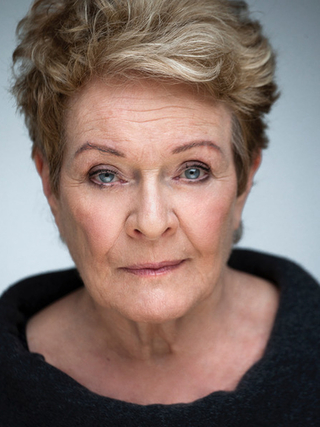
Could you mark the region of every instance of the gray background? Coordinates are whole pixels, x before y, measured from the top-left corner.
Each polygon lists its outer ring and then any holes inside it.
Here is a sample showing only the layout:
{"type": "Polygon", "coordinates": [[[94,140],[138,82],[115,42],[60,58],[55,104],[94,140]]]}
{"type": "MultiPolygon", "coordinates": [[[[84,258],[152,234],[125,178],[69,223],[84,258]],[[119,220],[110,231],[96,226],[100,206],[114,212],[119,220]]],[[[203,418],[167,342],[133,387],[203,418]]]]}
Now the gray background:
{"type": "MultiPolygon", "coordinates": [[[[264,153],[264,159],[244,213],[245,235],[240,245],[286,256],[300,263],[316,277],[320,279],[319,243],[320,239],[320,170],[319,166],[320,152],[319,138],[320,134],[320,0],[249,0],[249,4],[256,17],[260,19],[278,54],[278,82],[283,93],[269,118],[271,147],[264,153]]],[[[10,59],[15,43],[15,27],[19,19],[23,17],[30,4],[30,0],[2,0],[0,20],[0,176],[0,256],[1,274],[0,291],[15,281],[30,274],[71,266],[72,262],[67,251],[60,240],[42,192],[41,186],[30,157],[30,143],[22,118],[15,114],[14,101],[7,91],[10,77],[10,59]]]]}

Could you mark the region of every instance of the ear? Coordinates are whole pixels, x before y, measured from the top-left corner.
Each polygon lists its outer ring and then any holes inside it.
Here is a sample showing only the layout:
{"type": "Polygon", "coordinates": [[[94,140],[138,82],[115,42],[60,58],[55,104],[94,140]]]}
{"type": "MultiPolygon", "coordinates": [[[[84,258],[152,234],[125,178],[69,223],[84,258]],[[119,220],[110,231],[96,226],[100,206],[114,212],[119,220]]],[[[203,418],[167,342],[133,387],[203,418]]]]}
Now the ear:
{"type": "Polygon", "coordinates": [[[43,191],[46,197],[51,209],[53,215],[57,223],[57,219],[59,210],[58,208],[59,204],[57,197],[52,190],[50,179],[50,173],[49,166],[47,162],[39,151],[40,150],[36,150],[34,156],[34,160],[36,168],[40,177],[42,181],[43,191]]]}
{"type": "Polygon", "coordinates": [[[240,195],[237,198],[235,208],[234,222],[233,226],[234,230],[237,230],[240,226],[241,221],[242,213],[244,206],[253,184],[254,177],[261,163],[262,157],[261,150],[259,150],[250,168],[248,176],[248,179],[245,191],[240,195]]]}

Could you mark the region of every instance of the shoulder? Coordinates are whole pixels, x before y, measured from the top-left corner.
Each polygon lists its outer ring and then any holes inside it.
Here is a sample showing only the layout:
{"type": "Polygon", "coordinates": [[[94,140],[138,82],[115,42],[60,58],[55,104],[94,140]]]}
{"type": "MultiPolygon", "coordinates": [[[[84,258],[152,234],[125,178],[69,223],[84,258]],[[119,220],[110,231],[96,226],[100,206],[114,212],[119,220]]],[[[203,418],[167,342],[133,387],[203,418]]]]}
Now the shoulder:
{"type": "MultiPolygon", "coordinates": [[[[34,315],[50,305],[81,286],[82,282],[75,268],[68,270],[60,271],[42,274],[27,278],[15,284],[5,291],[0,299],[0,333],[1,345],[10,348],[13,346],[20,347],[22,352],[28,349],[25,334],[25,329],[28,322],[34,315]]],[[[2,351],[2,358],[5,356],[2,351]]]]}
{"type": "Polygon", "coordinates": [[[286,275],[289,277],[293,275],[307,279],[311,279],[316,285],[317,283],[313,277],[299,264],[285,257],[259,251],[239,248],[235,248],[231,253],[228,263],[234,268],[261,277],[270,277],[272,280],[275,276],[286,275]]]}
{"type": "Polygon", "coordinates": [[[26,278],[14,284],[3,293],[0,299],[0,305],[3,307],[10,306],[14,309],[21,310],[27,314],[32,314],[40,310],[47,305],[69,293],[81,286],[82,286],[82,282],[76,269],[72,268],[72,269],[63,270],[52,272],[44,273],[26,278]]]}
{"type": "Polygon", "coordinates": [[[233,268],[253,275],[273,283],[278,287],[280,296],[278,309],[269,343],[269,347],[273,346],[279,354],[293,355],[297,361],[300,358],[304,363],[308,361],[314,364],[320,362],[320,286],[314,278],[300,266],[288,259],[258,252],[246,250],[235,250],[231,255],[229,263],[233,268]]]}
{"type": "Polygon", "coordinates": [[[320,286],[314,278],[298,264],[286,258],[261,252],[243,249],[235,249],[232,253],[229,260],[229,265],[233,268],[263,279],[273,283],[280,289],[282,293],[287,291],[288,289],[298,291],[299,289],[304,291],[306,297],[311,294],[320,296],[320,286]]]}
{"type": "Polygon", "coordinates": [[[37,353],[43,355],[47,363],[57,367],[60,367],[62,357],[70,358],[72,346],[78,335],[75,319],[77,316],[78,300],[81,299],[82,290],[81,288],[69,293],[38,312],[28,320],[25,330],[26,339],[29,351],[33,353],[37,353]]]}

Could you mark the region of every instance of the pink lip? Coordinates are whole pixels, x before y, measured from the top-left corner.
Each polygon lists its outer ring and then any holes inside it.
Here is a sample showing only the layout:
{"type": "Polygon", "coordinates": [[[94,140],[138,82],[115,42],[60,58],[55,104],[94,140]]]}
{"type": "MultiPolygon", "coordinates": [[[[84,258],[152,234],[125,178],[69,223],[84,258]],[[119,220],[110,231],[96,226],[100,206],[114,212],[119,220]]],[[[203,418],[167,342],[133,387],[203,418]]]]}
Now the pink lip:
{"type": "Polygon", "coordinates": [[[121,269],[133,274],[141,276],[156,276],[161,275],[174,270],[180,266],[186,260],[179,260],[177,261],[165,261],[157,263],[149,263],[137,264],[130,266],[121,268],[121,269]]]}

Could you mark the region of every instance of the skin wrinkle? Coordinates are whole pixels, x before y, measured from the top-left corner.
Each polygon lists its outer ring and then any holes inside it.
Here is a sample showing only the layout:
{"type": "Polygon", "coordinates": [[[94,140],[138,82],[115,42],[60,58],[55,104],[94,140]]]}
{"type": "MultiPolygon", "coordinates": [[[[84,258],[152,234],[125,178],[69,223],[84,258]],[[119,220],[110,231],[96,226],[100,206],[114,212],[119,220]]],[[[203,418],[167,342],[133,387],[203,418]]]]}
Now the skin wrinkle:
{"type": "MultiPolygon", "coordinates": [[[[192,111],[192,109],[187,106],[186,106],[173,105],[168,108],[168,107],[155,108],[145,109],[141,109],[135,108],[133,109],[127,108],[124,110],[128,112],[143,113],[149,113],[160,112],[163,110],[167,110],[167,111],[172,109],[173,111],[178,108],[178,109],[183,110],[185,109],[186,110],[192,111]]],[[[166,118],[170,118],[173,116],[169,115],[171,116],[164,116],[165,120],[166,118]]],[[[137,98],[136,101],[139,101],[139,98],[137,98]]]]}
{"type": "Polygon", "coordinates": [[[102,145],[93,144],[89,142],[87,142],[78,149],[75,154],[74,157],[76,157],[84,151],[87,150],[94,149],[99,151],[103,153],[106,153],[114,155],[120,157],[126,157],[124,153],[123,153],[118,150],[112,148],[105,145],[102,146],[102,145]]]}
{"type": "MultiPolygon", "coordinates": [[[[49,349],[39,349],[48,362],[62,370],[93,391],[103,395],[138,403],[170,403],[191,401],[216,389],[225,390],[235,387],[240,377],[260,356],[269,333],[270,321],[257,329],[261,337],[254,333],[247,337],[247,325],[241,326],[243,317],[247,316],[252,326],[262,322],[265,311],[260,308],[255,313],[245,302],[239,313],[244,290],[251,286],[251,280],[229,269],[226,265],[232,245],[233,230],[238,227],[249,186],[245,194],[237,196],[237,181],[231,141],[231,113],[221,104],[212,105],[195,96],[183,85],[171,88],[175,97],[163,98],[162,86],[153,82],[143,87],[127,87],[128,94],[139,92],[141,100],[152,109],[154,105],[167,106],[175,99],[174,105],[190,105],[188,109],[156,122],[146,120],[143,124],[126,120],[127,110],[123,108],[123,96],[119,100],[117,88],[106,87],[93,82],[79,94],[66,116],[66,152],[61,171],[61,185],[59,197],[49,190],[47,166],[37,160],[47,197],[61,234],[65,240],[85,285],[83,289],[54,304],[47,312],[49,328],[43,335],[49,349]],[[167,261],[179,263],[174,269],[146,276],[132,272],[132,266],[167,261]],[[105,168],[118,171],[120,180],[102,187],[95,183],[91,172],[105,168]],[[184,171],[188,166],[202,163],[211,169],[204,180],[190,183],[184,171]],[[88,148],[75,158],[76,151],[88,143],[103,145],[111,140],[113,148],[127,155],[122,157],[88,148]],[[224,153],[207,144],[215,141],[224,153]],[[54,311],[57,323],[50,317],[54,311]],[[238,332],[233,336],[232,331],[236,328],[238,332]]],[[[251,287],[254,293],[263,287],[258,279],[251,287]]],[[[165,107],[159,117],[167,117],[165,107]]]]}
{"type": "MultiPolygon", "coordinates": [[[[171,150],[171,153],[176,153],[181,152],[182,149],[185,150],[191,145],[195,143],[193,142],[189,143],[182,144],[182,145],[181,149],[177,147],[176,148],[171,150]]],[[[214,148],[216,145],[218,149],[216,152],[222,154],[226,163],[224,167],[226,168],[228,166],[227,159],[224,152],[216,143],[212,143],[214,148]]],[[[136,159],[136,164],[140,165],[142,160],[143,160],[144,155],[145,154],[141,153],[140,158],[136,159]]],[[[103,152],[103,148],[106,144],[103,143],[99,144],[91,144],[101,147],[101,152],[103,152]]],[[[197,141],[196,144],[204,145],[209,145],[211,143],[209,140],[209,144],[205,141],[205,144],[201,141],[197,141]]],[[[129,139],[127,142],[126,137],[123,142],[130,144],[129,139]]],[[[112,141],[113,145],[118,142],[112,141]]],[[[110,147],[112,151],[115,148],[111,147],[110,147]]],[[[125,157],[125,153],[120,153],[123,154],[125,157]]],[[[82,151],[81,149],[77,151],[82,151]]],[[[87,145],[88,143],[84,144],[87,145]]],[[[105,136],[104,139],[105,141],[105,136]]],[[[210,157],[210,152],[209,155],[210,157]]]]}
{"type": "MultiPolygon", "coordinates": [[[[111,154],[120,157],[126,157],[126,155],[118,150],[111,147],[109,147],[105,144],[101,145],[94,143],[87,142],[81,146],[75,153],[74,157],[76,157],[84,151],[89,150],[95,150],[99,151],[103,153],[111,154]]],[[[171,154],[178,154],[185,151],[196,147],[203,146],[209,147],[219,151],[222,155],[223,153],[220,147],[216,144],[210,141],[200,141],[198,142],[196,141],[194,142],[187,143],[172,150],[171,154]]]]}
{"type": "MultiPolygon", "coordinates": [[[[227,11],[207,0],[201,6],[187,0],[185,9],[178,1],[176,7],[161,1],[157,4],[159,16],[163,14],[166,18],[152,35],[153,42],[140,44],[144,36],[150,37],[150,28],[141,17],[138,28],[128,15],[128,2],[117,3],[120,20],[100,1],[96,2],[95,18],[89,23],[84,8],[75,9],[68,3],[65,10],[54,11],[49,0],[43,0],[43,5],[48,5],[48,13],[43,13],[42,7],[35,7],[18,25],[19,44],[14,52],[15,80],[13,92],[17,98],[19,108],[23,111],[33,143],[33,155],[38,149],[49,162],[51,182],[57,196],[59,187],[60,160],[64,147],[62,140],[65,96],[73,98],[83,85],[99,74],[100,82],[123,87],[123,94],[131,81],[139,81],[141,87],[153,78],[168,82],[166,93],[179,81],[184,81],[194,88],[194,92],[217,94],[233,107],[243,126],[243,142],[247,141],[253,155],[265,146],[264,117],[277,97],[274,76],[274,56],[266,38],[262,34],[261,26],[250,18],[250,14],[241,2],[227,11]],[[62,44],[67,44],[69,49],[61,49],[57,59],[57,38],[62,37],[62,44]],[[35,62],[40,68],[29,67],[30,51],[35,62]],[[192,57],[199,59],[189,63],[192,57]]],[[[245,168],[244,177],[239,185],[239,194],[244,190],[248,168],[246,156],[237,158],[238,169],[245,168]]],[[[137,0],[135,16],[151,13],[137,0]]]]}
{"type": "MultiPolygon", "coordinates": [[[[121,185],[126,185],[131,184],[135,185],[143,182],[147,183],[153,176],[156,180],[159,176],[162,177],[165,173],[165,171],[158,170],[157,168],[145,168],[145,166],[141,171],[137,170],[133,170],[132,177],[123,177],[129,181],[121,185]]],[[[216,181],[220,181],[230,179],[230,174],[226,174],[224,170],[228,168],[228,163],[223,162],[221,166],[221,171],[215,175],[216,181]]],[[[87,177],[85,176],[81,178],[74,176],[73,179],[77,182],[69,185],[77,185],[84,184],[87,177]]],[[[170,179],[167,183],[168,187],[172,187],[170,179]]],[[[114,191],[123,191],[119,187],[118,189],[114,189],[114,191]]],[[[137,160],[136,164],[140,163],[137,160]]],[[[104,161],[104,154],[102,154],[104,161]]],[[[107,161],[103,163],[109,163],[107,161]]],[[[212,183],[207,185],[213,185],[212,183]]],[[[183,191],[183,189],[180,190],[183,191]]]]}
{"type": "MultiPolygon", "coordinates": [[[[100,143],[95,143],[87,142],[80,147],[75,153],[74,157],[76,157],[85,150],[88,151],[96,149],[102,153],[106,152],[107,153],[118,155],[125,158],[126,157],[125,153],[115,149],[114,147],[119,142],[109,139],[112,144],[111,146],[107,146],[108,138],[104,137],[102,141],[107,141],[107,143],[104,142],[100,143]]],[[[168,151],[168,155],[177,154],[186,150],[198,147],[202,147],[213,148],[213,152],[217,154],[223,155],[224,159],[227,160],[223,149],[222,149],[215,143],[211,141],[190,141],[192,142],[183,143],[179,146],[175,147],[168,151]]],[[[130,144],[130,141],[125,139],[122,143],[130,144]]],[[[136,162],[139,164],[140,159],[136,162]]],[[[209,155],[213,154],[208,152],[209,155]]]]}
{"type": "MultiPolygon", "coordinates": [[[[145,173],[147,171],[145,169],[149,169],[148,170],[149,173],[153,173],[153,174],[156,172],[149,172],[151,169],[152,168],[145,168],[144,170],[145,173]]],[[[139,158],[138,160],[137,158],[137,163],[141,163],[139,158]]],[[[144,157],[143,153],[141,153],[141,156],[144,157]]],[[[190,110],[190,108],[187,109],[190,110]]],[[[97,110],[100,111],[100,109],[97,110]]],[[[156,110],[158,109],[153,109],[156,110]]],[[[84,117],[86,117],[85,115],[84,117]]]]}

